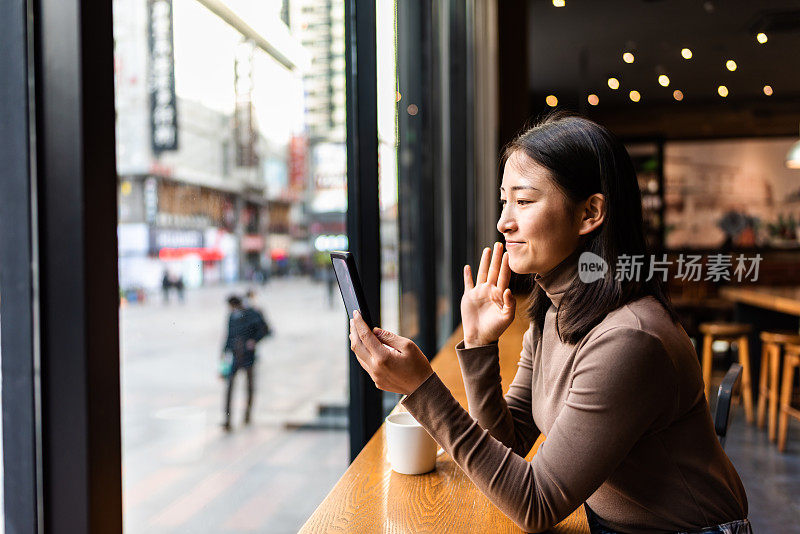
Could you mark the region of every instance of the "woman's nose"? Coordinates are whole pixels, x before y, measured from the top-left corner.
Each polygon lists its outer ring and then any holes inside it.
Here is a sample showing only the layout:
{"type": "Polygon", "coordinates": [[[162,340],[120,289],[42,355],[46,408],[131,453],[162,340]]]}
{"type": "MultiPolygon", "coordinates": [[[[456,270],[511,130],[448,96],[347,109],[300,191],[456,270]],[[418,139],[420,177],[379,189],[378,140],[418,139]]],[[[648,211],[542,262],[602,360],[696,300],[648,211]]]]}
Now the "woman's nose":
{"type": "Polygon", "coordinates": [[[507,211],[504,210],[499,219],[497,225],[497,229],[499,232],[504,234],[508,231],[513,231],[515,228],[515,223],[513,219],[509,217],[507,211]]]}

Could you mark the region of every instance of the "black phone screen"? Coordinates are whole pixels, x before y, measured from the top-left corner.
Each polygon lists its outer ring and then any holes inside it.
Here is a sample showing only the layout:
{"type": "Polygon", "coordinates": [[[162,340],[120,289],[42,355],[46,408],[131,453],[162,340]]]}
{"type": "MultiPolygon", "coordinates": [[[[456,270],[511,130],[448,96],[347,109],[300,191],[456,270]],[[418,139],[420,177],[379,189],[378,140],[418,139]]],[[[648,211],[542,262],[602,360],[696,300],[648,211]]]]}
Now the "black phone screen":
{"type": "Polygon", "coordinates": [[[352,280],[349,273],[345,260],[338,258],[332,258],[333,265],[339,284],[349,319],[352,319],[354,310],[360,310],[360,306],[357,299],[352,280]]]}

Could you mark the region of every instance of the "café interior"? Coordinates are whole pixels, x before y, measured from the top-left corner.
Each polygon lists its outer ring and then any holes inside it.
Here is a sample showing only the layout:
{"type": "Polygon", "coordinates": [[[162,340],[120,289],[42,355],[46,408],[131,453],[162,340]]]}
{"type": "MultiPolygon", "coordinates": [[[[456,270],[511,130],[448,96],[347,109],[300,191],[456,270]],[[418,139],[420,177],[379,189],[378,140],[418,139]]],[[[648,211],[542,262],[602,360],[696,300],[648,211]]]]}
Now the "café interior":
{"type": "MultiPolygon", "coordinates": [[[[467,221],[470,231],[455,235],[443,273],[436,273],[437,289],[449,275],[458,280],[462,263],[476,265],[480,249],[502,238],[496,231],[496,192],[502,176],[497,162],[503,146],[525,127],[554,109],[574,110],[607,127],[625,143],[635,167],[641,191],[645,232],[650,252],[663,263],[670,298],[696,350],[717,432],[746,487],[752,526],[758,532],[796,532],[800,523],[800,380],[800,114],[799,97],[800,6],[790,1],[619,1],[539,0],[470,3],[470,10],[431,7],[432,30],[412,46],[405,40],[420,13],[406,7],[398,10],[398,79],[403,98],[399,108],[400,146],[416,126],[404,105],[421,77],[420,106],[443,106],[423,128],[433,141],[434,164],[448,163],[450,186],[462,183],[474,191],[457,211],[458,196],[446,211],[453,224],[467,221]],[[429,62],[412,63],[421,48],[430,52],[429,62]],[[438,85],[434,73],[443,73],[447,82],[438,85]],[[458,160],[466,154],[466,169],[458,160]]],[[[519,528],[487,501],[445,453],[427,480],[393,474],[385,461],[385,424],[377,431],[303,529],[311,533],[338,523],[368,518],[400,530],[469,531],[478,522],[490,531],[516,532],[519,528]]],[[[454,348],[463,336],[457,321],[459,290],[454,283],[437,316],[451,319],[453,330],[438,331],[433,368],[463,406],[468,406],[454,348]]],[[[514,325],[500,339],[501,374],[505,391],[514,375],[526,319],[518,313],[514,325]]],[[[581,508],[555,527],[553,532],[589,532],[581,508]]],[[[519,306],[531,288],[528,278],[513,275],[512,284],[519,306]]],[[[400,181],[412,179],[411,168],[400,162],[400,181]]]]}

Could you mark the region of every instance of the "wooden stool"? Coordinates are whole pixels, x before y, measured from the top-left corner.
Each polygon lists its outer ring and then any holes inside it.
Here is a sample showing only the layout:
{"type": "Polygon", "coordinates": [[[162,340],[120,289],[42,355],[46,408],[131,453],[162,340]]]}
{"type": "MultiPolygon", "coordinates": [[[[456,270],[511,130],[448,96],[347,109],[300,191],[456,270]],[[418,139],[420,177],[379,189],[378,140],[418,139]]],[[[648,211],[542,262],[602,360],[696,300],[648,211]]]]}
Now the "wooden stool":
{"type": "Polygon", "coordinates": [[[783,378],[781,387],[780,414],[778,433],[778,449],[782,452],[785,450],[787,435],[789,415],[794,418],[800,420],[800,410],[792,408],[791,403],[793,392],[794,371],[800,366],[800,345],[792,344],[786,344],[785,349],[783,378]]]}
{"type": "Polygon", "coordinates": [[[770,441],[775,441],[777,436],[777,426],[780,382],[779,375],[781,352],[782,347],[788,344],[800,345],[800,336],[795,332],[774,332],[764,331],[759,335],[762,342],[762,356],[760,368],[759,395],[757,414],[757,424],[760,429],[764,427],[767,404],[767,399],[769,403],[768,435],[770,441]]]}
{"type": "Polygon", "coordinates": [[[749,324],[717,322],[699,324],[699,329],[703,336],[702,368],[706,399],[710,402],[712,361],[712,344],[714,340],[736,341],[738,348],[739,362],[742,366],[742,379],[741,388],[743,393],[746,421],[751,424],[754,419],[751,385],[751,380],[748,335],[752,328],[749,324]]]}

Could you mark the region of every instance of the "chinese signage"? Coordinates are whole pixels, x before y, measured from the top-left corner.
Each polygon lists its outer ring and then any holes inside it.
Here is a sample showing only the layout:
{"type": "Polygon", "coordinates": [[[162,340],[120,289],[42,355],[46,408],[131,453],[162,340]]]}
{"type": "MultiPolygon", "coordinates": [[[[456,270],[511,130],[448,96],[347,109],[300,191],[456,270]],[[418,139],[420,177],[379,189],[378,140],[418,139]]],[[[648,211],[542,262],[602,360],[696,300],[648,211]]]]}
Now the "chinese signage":
{"type": "Polygon", "coordinates": [[[151,131],[152,148],[155,154],[165,151],[178,149],[177,108],[174,77],[173,28],[172,0],[149,0],[148,23],[149,59],[148,84],[150,99],[151,131]]]}
{"type": "Polygon", "coordinates": [[[251,168],[258,166],[258,157],[256,151],[257,131],[256,133],[253,117],[252,90],[253,86],[253,56],[255,47],[252,41],[244,40],[238,45],[234,67],[234,84],[236,99],[236,105],[234,111],[234,138],[236,149],[236,158],[237,166],[251,168]]]}

